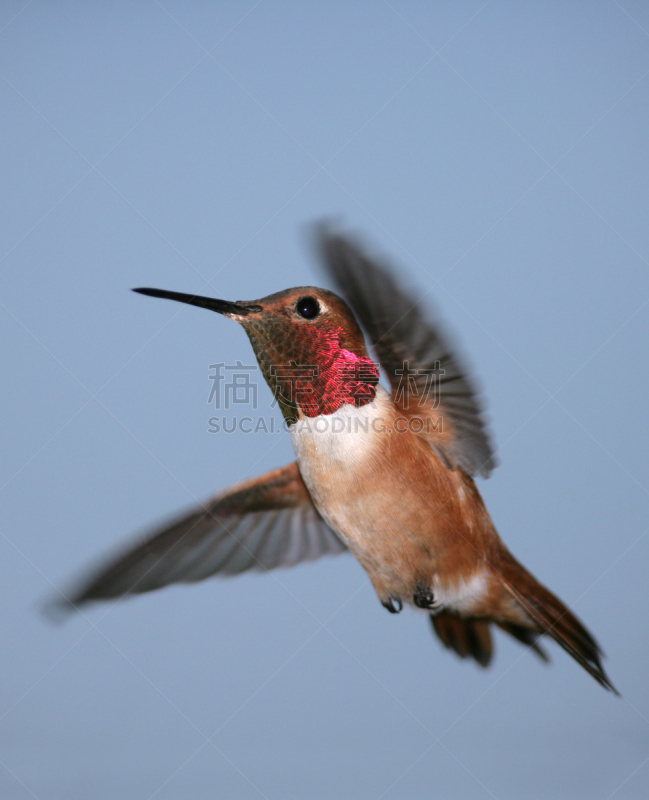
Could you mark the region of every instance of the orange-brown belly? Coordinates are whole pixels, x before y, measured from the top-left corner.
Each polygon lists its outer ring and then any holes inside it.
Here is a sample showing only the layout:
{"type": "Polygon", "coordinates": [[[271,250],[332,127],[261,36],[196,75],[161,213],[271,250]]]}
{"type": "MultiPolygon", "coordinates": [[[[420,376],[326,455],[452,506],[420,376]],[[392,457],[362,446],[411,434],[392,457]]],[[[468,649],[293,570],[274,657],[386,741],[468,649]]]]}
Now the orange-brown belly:
{"type": "Polygon", "coordinates": [[[367,571],[381,600],[393,595],[411,603],[418,585],[431,587],[437,603],[450,607],[470,603],[482,593],[486,544],[481,516],[488,517],[472,482],[461,473],[448,470],[424,441],[409,432],[397,432],[393,425],[394,411],[388,394],[381,389],[373,406],[347,406],[329,417],[306,418],[290,428],[298,462],[306,484],[321,515],[343,540],[367,571]]]}

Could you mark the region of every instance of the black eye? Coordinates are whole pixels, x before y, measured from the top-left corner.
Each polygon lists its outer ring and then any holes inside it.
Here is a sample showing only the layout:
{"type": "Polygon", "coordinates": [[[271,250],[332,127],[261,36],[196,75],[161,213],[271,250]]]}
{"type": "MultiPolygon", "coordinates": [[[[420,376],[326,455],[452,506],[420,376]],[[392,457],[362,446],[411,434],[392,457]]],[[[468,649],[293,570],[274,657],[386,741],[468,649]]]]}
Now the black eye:
{"type": "Polygon", "coordinates": [[[310,296],[306,296],[299,299],[296,305],[296,310],[299,315],[307,319],[314,319],[320,312],[320,306],[316,298],[310,296]]]}

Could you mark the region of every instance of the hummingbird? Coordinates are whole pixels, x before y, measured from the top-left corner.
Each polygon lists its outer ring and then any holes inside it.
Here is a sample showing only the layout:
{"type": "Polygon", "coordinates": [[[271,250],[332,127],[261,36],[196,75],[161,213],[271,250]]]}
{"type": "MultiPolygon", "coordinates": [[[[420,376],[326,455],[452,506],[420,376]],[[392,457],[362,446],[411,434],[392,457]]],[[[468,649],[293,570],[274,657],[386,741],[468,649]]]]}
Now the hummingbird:
{"type": "Polygon", "coordinates": [[[393,270],[353,236],[318,224],[314,238],[320,260],[341,295],[313,286],[294,287],[253,301],[229,301],[159,289],[137,288],[139,294],[173,300],[211,310],[241,325],[248,336],[263,375],[278,402],[294,446],[296,461],[231,487],[152,532],[82,582],[61,604],[74,609],[88,602],[152,591],[173,583],[191,582],[253,570],[265,571],[350,551],[365,569],[381,604],[391,613],[399,613],[406,604],[427,614],[436,635],[447,648],[486,667],[493,658],[492,626],[499,628],[548,661],[539,640],[545,635],[557,641],[600,685],[618,694],[603,668],[598,643],[573,612],[514,558],[500,538],[474,481],[477,476],[488,477],[496,465],[494,450],[474,384],[439,324],[434,323],[398,281],[393,270]],[[387,376],[390,390],[379,384],[381,367],[387,376]],[[361,324],[376,355],[370,355],[361,324]]]}

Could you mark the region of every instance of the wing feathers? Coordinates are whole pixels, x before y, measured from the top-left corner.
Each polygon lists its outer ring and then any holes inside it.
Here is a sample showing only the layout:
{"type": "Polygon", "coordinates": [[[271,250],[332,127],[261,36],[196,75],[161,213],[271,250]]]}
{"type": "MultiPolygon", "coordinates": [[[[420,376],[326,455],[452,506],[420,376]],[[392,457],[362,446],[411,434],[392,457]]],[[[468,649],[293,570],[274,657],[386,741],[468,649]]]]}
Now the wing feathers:
{"type": "Polygon", "coordinates": [[[230,488],[205,504],[160,529],[101,569],[81,586],[64,605],[76,606],[93,599],[106,598],[149,591],[172,583],[200,581],[214,574],[233,575],[250,570],[267,570],[346,551],[345,546],[318,514],[295,463],[230,488]]]}
{"type": "Polygon", "coordinates": [[[461,362],[448,346],[445,335],[425,318],[418,299],[412,299],[398,284],[391,270],[369,257],[355,241],[343,235],[330,233],[323,225],[316,230],[317,247],[323,263],[365,328],[377,353],[381,365],[388,374],[393,390],[393,398],[408,416],[431,417],[442,422],[442,430],[429,426],[425,438],[451,468],[461,468],[470,475],[481,474],[486,477],[495,466],[493,451],[474,387],[461,362]]]}

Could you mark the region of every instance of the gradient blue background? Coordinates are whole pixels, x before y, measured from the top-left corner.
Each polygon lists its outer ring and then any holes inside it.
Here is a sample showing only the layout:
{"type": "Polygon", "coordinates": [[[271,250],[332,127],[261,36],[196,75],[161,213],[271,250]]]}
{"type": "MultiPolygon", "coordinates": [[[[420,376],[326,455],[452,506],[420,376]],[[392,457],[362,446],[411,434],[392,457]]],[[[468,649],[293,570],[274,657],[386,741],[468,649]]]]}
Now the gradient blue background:
{"type": "MultiPolygon", "coordinates": [[[[2,424],[1,565],[0,797],[7,798],[455,798],[639,798],[649,795],[648,601],[649,505],[647,344],[649,331],[649,6],[630,0],[591,3],[253,2],[34,3],[0,6],[2,424]],[[504,539],[516,555],[584,618],[608,653],[607,668],[624,699],[606,693],[554,644],[550,668],[500,635],[494,664],[487,672],[442,650],[423,618],[411,612],[392,617],[381,608],[361,567],[348,555],[285,571],[168,589],[113,606],[103,604],[54,628],[38,613],[41,601],[138,530],[236,480],[293,460],[288,435],[208,435],[208,365],[252,358],[244,331],[216,315],[131,294],[131,286],[146,285],[249,300],[294,285],[323,282],[304,243],[304,225],[332,214],[393,258],[400,271],[449,324],[484,385],[502,466],[480,488],[504,539]]],[[[262,388],[259,413],[269,413],[270,391],[262,388]]]]}

